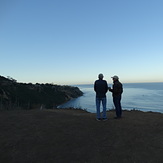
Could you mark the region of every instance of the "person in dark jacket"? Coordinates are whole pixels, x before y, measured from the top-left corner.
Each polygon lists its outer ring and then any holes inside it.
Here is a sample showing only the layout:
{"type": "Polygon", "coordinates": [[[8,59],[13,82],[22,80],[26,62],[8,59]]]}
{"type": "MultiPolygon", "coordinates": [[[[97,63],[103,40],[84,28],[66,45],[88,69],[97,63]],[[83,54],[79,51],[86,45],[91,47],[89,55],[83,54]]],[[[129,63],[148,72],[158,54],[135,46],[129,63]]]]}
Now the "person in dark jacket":
{"type": "Polygon", "coordinates": [[[94,90],[96,93],[96,119],[99,120],[107,120],[106,111],[106,105],[107,101],[106,98],[106,94],[108,90],[108,86],[106,81],[104,80],[103,79],[104,75],[103,77],[103,74],[99,74],[98,76],[99,80],[96,80],[94,84],[94,90]],[[100,109],[100,105],[102,101],[103,110],[103,114],[101,119],[100,109]]]}
{"type": "Polygon", "coordinates": [[[121,118],[122,114],[121,100],[121,96],[123,92],[123,85],[122,85],[120,81],[119,83],[119,77],[115,75],[115,76],[112,77],[113,81],[113,88],[111,89],[110,87],[108,88],[111,93],[112,91],[113,101],[113,102],[115,106],[116,111],[116,115],[115,119],[121,118]]]}

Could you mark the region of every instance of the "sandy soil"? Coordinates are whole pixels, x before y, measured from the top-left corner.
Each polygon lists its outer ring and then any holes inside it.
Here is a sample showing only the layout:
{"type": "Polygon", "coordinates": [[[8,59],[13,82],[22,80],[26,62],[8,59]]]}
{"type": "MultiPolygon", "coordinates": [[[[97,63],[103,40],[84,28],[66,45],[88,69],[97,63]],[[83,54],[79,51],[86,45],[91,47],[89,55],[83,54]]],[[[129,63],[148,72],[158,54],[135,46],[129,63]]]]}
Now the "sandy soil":
{"type": "Polygon", "coordinates": [[[67,110],[55,109],[53,110],[34,110],[26,111],[28,110],[16,111],[0,111],[0,163],[163,163],[163,114],[150,112],[146,113],[138,111],[123,111],[123,119],[114,119],[115,112],[110,110],[107,114],[109,118],[107,121],[95,121],[95,114],[86,112],[79,110],[67,110]]]}

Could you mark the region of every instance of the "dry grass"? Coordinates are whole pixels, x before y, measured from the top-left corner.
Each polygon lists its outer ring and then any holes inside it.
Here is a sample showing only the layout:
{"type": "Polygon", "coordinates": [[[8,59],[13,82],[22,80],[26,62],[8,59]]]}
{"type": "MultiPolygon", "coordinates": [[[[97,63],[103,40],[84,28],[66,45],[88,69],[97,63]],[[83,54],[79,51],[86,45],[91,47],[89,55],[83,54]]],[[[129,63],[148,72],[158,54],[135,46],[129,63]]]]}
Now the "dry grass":
{"type": "Polygon", "coordinates": [[[95,120],[95,114],[89,113],[79,110],[66,110],[56,109],[52,110],[10,111],[0,111],[0,163],[75,163],[106,163],[163,163],[163,114],[155,113],[146,113],[138,111],[123,111],[123,119],[115,120],[114,118],[115,112],[109,110],[108,114],[109,120],[104,122],[99,122],[95,120]]]}

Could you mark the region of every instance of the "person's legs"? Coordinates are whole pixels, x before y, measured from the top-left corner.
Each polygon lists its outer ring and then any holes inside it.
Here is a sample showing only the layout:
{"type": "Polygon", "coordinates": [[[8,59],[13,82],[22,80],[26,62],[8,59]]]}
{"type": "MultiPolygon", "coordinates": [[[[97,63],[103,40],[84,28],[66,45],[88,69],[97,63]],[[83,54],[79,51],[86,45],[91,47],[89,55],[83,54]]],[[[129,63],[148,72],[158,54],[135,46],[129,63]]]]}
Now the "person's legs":
{"type": "Polygon", "coordinates": [[[121,101],[121,95],[119,98],[119,110],[120,118],[122,116],[122,112],[121,101]]]}
{"type": "Polygon", "coordinates": [[[96,118],[99,119],[101,118],[100,113],[100,105],[101,99],[96,97],[96,118]]]}
{"type": "Polygon", "coordinates": [[[107,102],[106,97],[104,98],[102,98],[103,111],[103,117],[101,118],[106,119],[107,118],[106,113],[106,104],[107,102]]]}
{"type": "Polygon", "coordinates": [[[122,113],[121,102],[120,103],[121,99],[121,96],[116,96],[118,97],[113,97],[113,101],[115,106],[116,112],[117,117],[121,117],[122,113]]]}

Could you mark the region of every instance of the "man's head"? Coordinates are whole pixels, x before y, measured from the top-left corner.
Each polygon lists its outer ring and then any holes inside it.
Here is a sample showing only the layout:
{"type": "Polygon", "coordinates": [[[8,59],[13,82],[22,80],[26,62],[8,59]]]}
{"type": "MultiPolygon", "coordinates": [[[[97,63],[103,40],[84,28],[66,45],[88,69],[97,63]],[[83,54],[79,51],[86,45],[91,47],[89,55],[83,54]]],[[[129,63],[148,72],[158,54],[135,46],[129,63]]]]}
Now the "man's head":
{"type": "Polygon", "coordinates": [[[103,77],[104,77],[102,73],[101,72],[98,76],[99,79],[103,79],[103,77]]]}
{"type": "Polygon", "coordinates": [[[115,75],[112,77],[111,77],[114,81],[119,80],[119,77],[115,75]]]}

